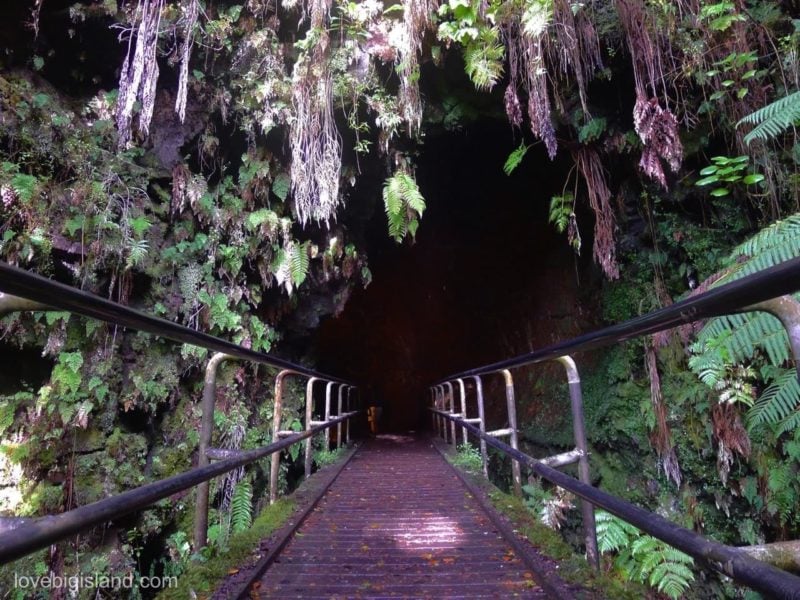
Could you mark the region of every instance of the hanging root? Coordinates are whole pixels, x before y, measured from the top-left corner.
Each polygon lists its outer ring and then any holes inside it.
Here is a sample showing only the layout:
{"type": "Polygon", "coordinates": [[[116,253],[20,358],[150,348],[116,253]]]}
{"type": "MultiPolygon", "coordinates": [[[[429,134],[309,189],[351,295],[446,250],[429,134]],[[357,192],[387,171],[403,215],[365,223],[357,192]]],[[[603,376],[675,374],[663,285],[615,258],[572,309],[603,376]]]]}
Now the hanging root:
{"type": "Polygon", "coordinates": [[[198,5],[199,0],[188,0],[188,6],[183,6],[184,16],[184,23],[183,38],[180,50],[180,65],[178,91],[176,99],[175,110],[182,124],[184,122],[188,88],[188,70],[193,42],[194,28],[197,22],[199,8],[198,5]]]}
{"type": "Polygon", "coordinates": [[[616,228],[615,217],[610,202],[610,192],[608,188],[600,159],[596,151],[588,147],[583,147],[575,153],[574,157],[578,168],[585,181],[590,204],[595,214],[595,221],[593,251],[594,260],[599,264],[609,279],[615,279],[619,277],[619,270],[615,254],[616,250],[614,237],[616,228]]]}
{"type": "Polygon", "coordinates": [[[666,417],[666,408],[663,401],[659,372],[658,371],[655,347],[651,339],[646,339],[645,344],[646,367],[650,381],[651,399],[655,417],[656,426],[650,437],[660,459],[662,467],[667,478],[673,480],[678,487],[682,478],[680,468],[666,417]]]}
{"type": "Polygon", "coordinates": [[[140,0],[135,13],[136,42],[132,56],[130,50],[130,45],[121,69],[116,114],[119,147],[126,148],[132,137],[133,110],[137,100],[142,104],[138,120],[138,132],[144,136],[148,134],[154,107],[156,88],[159,72],[157,57],[158,34],[164,0],[140,0]]]}

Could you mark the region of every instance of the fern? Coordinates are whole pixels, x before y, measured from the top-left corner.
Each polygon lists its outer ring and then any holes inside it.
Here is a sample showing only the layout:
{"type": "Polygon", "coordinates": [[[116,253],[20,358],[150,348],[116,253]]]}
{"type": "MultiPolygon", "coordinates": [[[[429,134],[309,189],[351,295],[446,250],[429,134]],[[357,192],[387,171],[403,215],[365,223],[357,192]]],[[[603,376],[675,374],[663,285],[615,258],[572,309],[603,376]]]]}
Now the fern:
{"type": "Polygon", "coordinates": [[[693,559],[684,553],[649,535],[644,535],[635,527],[604,511],[597,511],[596,516],[598,547],[601,553],[614,552],[618,553],[614,563],[616,568],[628,579],[644,582],[673,599],[679,598],[689,587],[694,578],[694,574],[690,568],[693,564],[693,559]]]}
{"type": "Polygon", "coordinates": [[[551,199],[549,213],[549,221],[556,229],[559,233],[563,233],[568,227],[570,217],[573,213],[572,207],[574,202],[574,198],[571,192],[567,192],[562,196],[553,196],[551,199]]]}
{"type": "Polygon", "coordinates": [[[607,512],[598,510],[595,516],[598,548],[601,553],[612,552],[618,552],[629,545],[631,537],[638,536],[640,532],[637,528],[607,512]]]}
{"type": "MultiPolygon", "coordinates": [[[[744,373],[742,365],[750,363],[761,356],[774,368],[778,368],[780,374],[755,402],[747,415],[748,430],[752,431],[761,426],[772,426],[778,434],[794,431],[800,424],[800,388],[791,371],[783,369],[790,359],[788,338],[779,320],[770,314],[761,311],[713,318],[704,326],[692,347],[693,356],[688,363],[690,367],[706,385],[721,392],[721,398],[751,404],[752,394],[745,387],[747,377],[736,377],[736,373],[744,373]]],[[[735,248],[727,260],[727,270],[715,285],[734,280],[773,266],[800,255],[800,215],[796,214],[769,226],[735,248]]]]}
{"type": "Polygon", "coordinates": [[[386,180],[383,190],[383,196],[384,206],[387,217],[389,234],[397,243],[401,242],[408,233],[414,238],[418,227],[419,221],[426,207],[424,199],[414,178],[409,174],[403,171],[397,171],[394,175],[386,180]]]}
{"type": "Polygon", "coordinates": [[[299,243],[295,240],[288,240],[284,247],[277,250],[270,268],[275,275],[275,279],[279,286],[283,286],[290,296],[296,287],[300,286],[306,279],[310,265],[309,246],[310,242],[299,243]]]}
{"type": "Polygon", "coordinates": [[[29,203],[32,201],[37,189],[38,181],[36,177],[26,174],[16,173],[11,179],[11,187],[23,203],[29,203]]]}
{"type": "Polygon", "coordinates": [[[518,148],[511,152],[506,161],[503,167],[505,174],[510,176],[513,171],[517,168],[523,159],[529,148],[523,141],[518,148]]]}
{"type": "Polygon", "coordinates": [[[748,413],[746,418],[748,429],[754,429],[758,426],[766,424],[776,425],[778,434],[795,430],[800,424],[800,412],[798,408],[800,404],[800,386],[798,382],[796,369],[787,369],[780,374],[764,392],[748,413]]]}
{"type": "Polygon", "coordinates": [[[754,140],[768,141],[775,138],[792,126],[800,119],[800,91],[796,91],[744,117],[737,123],[737,127],[745,123],[757,125],[757,126],[744,137],[744,142],[749,145],[754,140]]]}
{"type": "Polygon", "coordinates": [[[305,281],[309,268],[310,261],[308,248],[310,243],[307,241],[302,244],[294,244],[292,248],[289,264],[291,279],[295,287],[298,287],[305,281]]]}
{"type": "Polygon", "coordinates": [[[499,41],[499,34],[496,28],[484,29],[478,38],[469,43],[464,51],[465,70],[477,89],[481,91],[490,91],[502,76],[503,70],[504,47],[499,41]]]}
{"type": "Polygon", "coordinates": [[[230,519],[231,532],[236,533],[247,530],[252,525],[252,497],[253,493],[251,483],[245,479],[237,482],[231,502],[230,519]]]}
{"type": "Polygon", "coordinates": [[[127,247],[128,256],[125,267],[129,269],[142,263],[148,254],[149,245],[147,240],[141,239],[139,240],[129,240],[127,247]]]}

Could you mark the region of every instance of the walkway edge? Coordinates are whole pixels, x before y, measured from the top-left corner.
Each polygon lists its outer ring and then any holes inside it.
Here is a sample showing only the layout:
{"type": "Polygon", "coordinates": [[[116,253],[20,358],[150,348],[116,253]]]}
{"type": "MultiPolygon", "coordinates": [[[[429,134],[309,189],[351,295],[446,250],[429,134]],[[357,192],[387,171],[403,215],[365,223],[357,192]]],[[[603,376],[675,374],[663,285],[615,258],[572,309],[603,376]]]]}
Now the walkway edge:
{"type": "Polygon", "coordinates": [[[548,596],[557,600],[575,600],[576,596],[569,590],[568,584],[561,579],[546,573],[541,559],[533,553],[532,549],[527,546],[499,514],[486,496],[485,492],[471,481],[456,467],[447,460],[446,448],[436,439],[431,437],[431,442],[447,464],[475,499],[506,541],[510,544],[519,557],[534,574],[534,579],[548,596]]]}
{"type": "Polygon", "coordinates": [[[266,553],[253,565],[244,569],[232,579],[223,580],[211,596],[211,600],[249,600],[252,585],[259,581],[267,569],[278,556],[327,492],[332,484],[356,454],[361,444],[357,442],[347,450],[348,454],[339,463],[323,469],[314,474],[305,484],[296,490],[294,494],[306,492],[309,496],[302,499],[302,503],[285,524],[260,543],[260,548],[266,548],[266,553]]]}

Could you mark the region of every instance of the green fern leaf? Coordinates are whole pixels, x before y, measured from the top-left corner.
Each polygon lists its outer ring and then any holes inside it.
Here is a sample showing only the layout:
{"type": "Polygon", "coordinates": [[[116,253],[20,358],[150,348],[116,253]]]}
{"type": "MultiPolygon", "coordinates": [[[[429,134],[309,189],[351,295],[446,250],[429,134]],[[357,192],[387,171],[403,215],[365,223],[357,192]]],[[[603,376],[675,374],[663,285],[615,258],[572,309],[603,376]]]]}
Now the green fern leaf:
{"type": "Polygon", "coordinates": [[[490,91],[503,75],[504,46],[499,41],[499,31],[495,28],[483,30],[482,35],[475,40],[467,44],[464,51],[465,70],[477,89],[481,91],[490,91]]]}
{"type": "Polygon", "coordinates": [[[403,171],[397,171],[394,175],[386,180],[383,190],[384,207],[387,218],[389,235],[397,242],[401,242],[409,232],[414,237],[419,224],[419,219],[426,208],[426,204],[415,180],[411,175],[403,171]]]}
{"type": "Polygon", "coordinates": [[[290,274],[292,282],[295,287],[299,287],[305,280],[309,269],[310,262],[308,249],[309,245],[308,240],[302,244],[295,244],[292,246],[290,260],[290,274]]]}
{"type": "Polygon", "coordinates": [[[629,545],[631,539],[636,537],[641,534],[638,529],[622,520],[607,512],[603,511],[597,511],[596,516],[596,527],[598,543],[598,549],[603,553],[621,550],[629,545]]]}
{"type": "Polygon", "coordinates": [[[796,369],[787,369],[782,374],[775,378],[774,382],[766,389],[747,414],[746,420],[748,429],[752,430],[758,426],[767,424],[776,426],[779,434],[791,430],[789,426],[796,425],[798,410],[800,406],[800,386],[798,382],[796,369]]]}
{"type": "Polygon", "coordinates": [[[523,159],[529,148],[530,147],[521,142],[519,147],[512,151],[508,157],[503,167],[505,174],[510,176],[513,171],[517,168],[523,159]]]}
{"type": "Polygon", "coordinates": [[[737,123],[737,127],[745,123],[758,125],[744,137],[744,142],[749,145],[754,140],[767,141],[776,137],[800,120],[800,91],[796,91],[744,117],[737,123]]]}
{"type": "Polygon", "coordinates": [[[252,486],[248,480],[241,480],[236,485],[231,501],[230,521],[232,533],[237,533],[249,529],[252,523],[252,486]]]}

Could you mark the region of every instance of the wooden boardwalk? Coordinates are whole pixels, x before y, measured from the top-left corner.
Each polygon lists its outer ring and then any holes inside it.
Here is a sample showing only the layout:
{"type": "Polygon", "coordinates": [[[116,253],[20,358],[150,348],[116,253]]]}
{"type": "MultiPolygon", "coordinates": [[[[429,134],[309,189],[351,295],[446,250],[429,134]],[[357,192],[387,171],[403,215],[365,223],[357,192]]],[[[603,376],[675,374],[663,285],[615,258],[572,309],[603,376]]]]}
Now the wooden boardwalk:
{"type": "Polygon", "coordinates": [[[366,443],[334,482],[324,497],[251,592],[251,597],[272,598],[502,598],[548,598],[536,582],[534,575],[493,525],[487,514],[428,440],[386,435],[366,443]]]}

